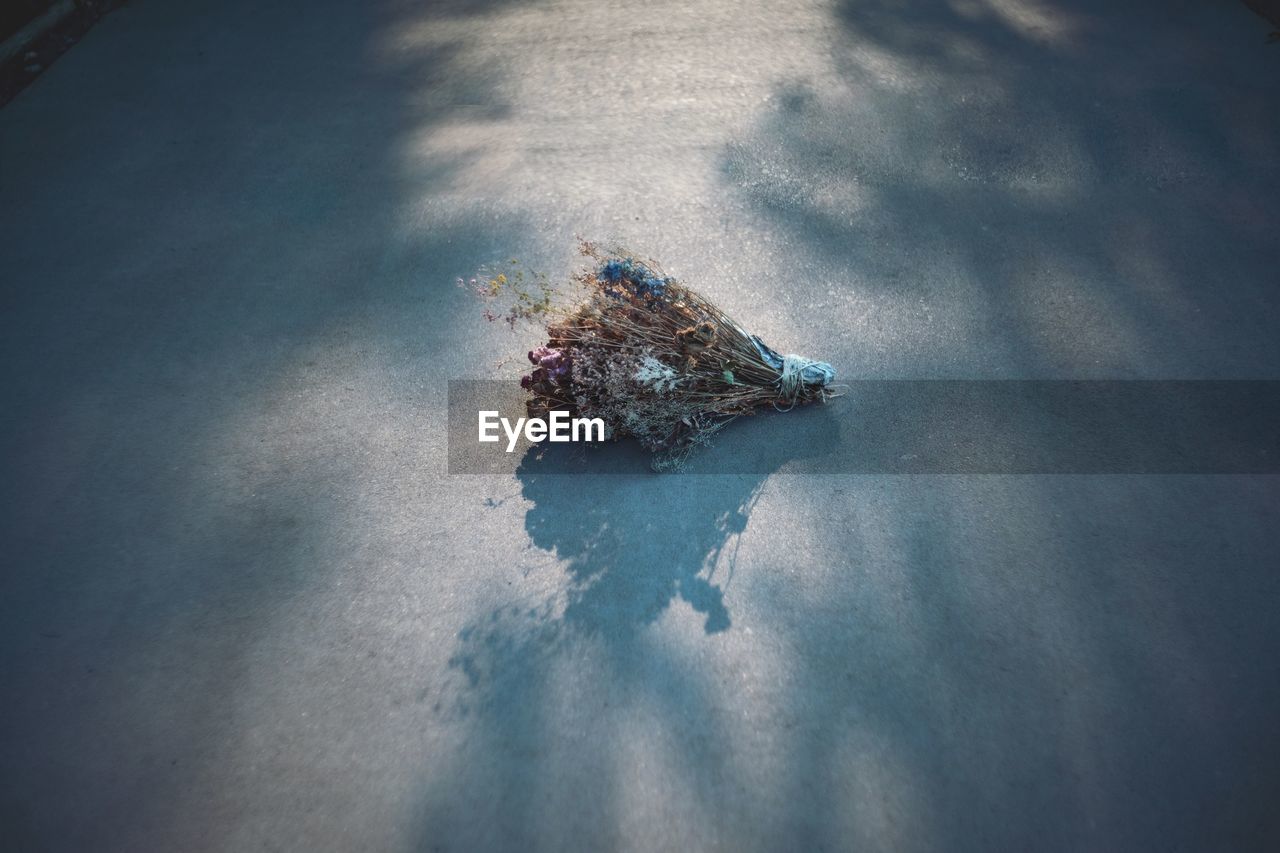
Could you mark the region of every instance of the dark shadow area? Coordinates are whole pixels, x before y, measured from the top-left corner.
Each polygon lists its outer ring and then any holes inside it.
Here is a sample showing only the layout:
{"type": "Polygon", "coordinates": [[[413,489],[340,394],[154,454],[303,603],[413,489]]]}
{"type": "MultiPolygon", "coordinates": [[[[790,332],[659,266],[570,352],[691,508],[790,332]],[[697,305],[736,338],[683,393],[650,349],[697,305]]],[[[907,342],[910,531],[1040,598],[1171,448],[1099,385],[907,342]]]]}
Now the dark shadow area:
{"type": "Polygon", "coordinates": [[[11,37],[15,40],[6,49],[13,47],[14,51],[0,59],[0,109],[43,73],[67,51],[71,49],[106,15],[123,4],[126,0],[78,0],[72,5],[63,6],[53,0],[16,0],[0,8],[0,42],[11,37]],[[51,7],[60,6],[61,10],[51,7]]]}
{"type": "MultiPolygon", "coordinates": [[[[0,160],[4,161],[0,343],[1,533],[6,566],[0,584],[0,835],[12,850],[135,850],[229,845],[261,807],[237,780],[255,774],[240,756],[255,753],[269,792],[290,774],[293,722],[255,714],[250,697],[266,681],[282,709],[308,695],[351,655],[377,654],[386,644],[366,634],[345,649],[317,640],[342,620],[332,615],[310,626],[302,602],[344,583],[360,597],[373,567],[422,553],[418,537],[384,537],[380,548],[353,542],[350,530],[376,530],[386,519],[371,507],[367,490],[416,494],[418,472],[444,457],[423,435],[423,419],[445,392],[442,362],[476,336],[456,319],[472,313],[452,279],[482,259],[531,243],[519,217],[485,208],[418,211],[423,200],[449,185],[468,155],[407,156],[426,133],[464,113],[474,124],[504,112],[493,69],[459,68],[466,37],[437,39],[417,49],[387,50],[385,40],[417,17],[387,4],[327,4],[301,14],[287,4],[214,4],[215,8],[139,3],[119,11],[22,98],[0,111],[0,160]],[[260,744],[246,719],[265,725],[260,744]]],[[[345,724],[332,715],[321,726],[325,745],[345,724]]],[[[329,835],[323,843],[360,846],[329,835]]]]}
{"type": "Polygon", "coordinates": [[[1280,642],[1280,628],[1269,614],[1279,587],[1265,555],[1275,548],[1275,477],[925,477],[836,479],[807,483],[796,497],[813,511],[840,505],[843,528],[831,534],[827,560],[809,563],[809,574],[866,571],[856,588],[846,587],[826,609],[789,607],[781,594],[770,616],[787,627],[794,676],[783,716],[791,725],[785,772],[771,783],[782,803],[768,824],[778,835],[806,849],[845,847],[849,838],[888,837],[922,849],[1123,849],[1171,846],[1270,849],[1280,830],[1268,801],[1275,784],[1280,739],[1268,721],[1280,705],[1276,658],[1260,651],[1280,642]],[[845,811],[852,789],[828,781],[850,778],[876,785],[855,816],[845,811]],[[896,823],[910,813],[909,829],[896,823]]]}
{"type": "Polygon", "coordinates": [[[0,13],[0,42],[17,32],[38,16],[42,15],[54,4],[54,0],[14,0],[6,5],[0,13]]]}

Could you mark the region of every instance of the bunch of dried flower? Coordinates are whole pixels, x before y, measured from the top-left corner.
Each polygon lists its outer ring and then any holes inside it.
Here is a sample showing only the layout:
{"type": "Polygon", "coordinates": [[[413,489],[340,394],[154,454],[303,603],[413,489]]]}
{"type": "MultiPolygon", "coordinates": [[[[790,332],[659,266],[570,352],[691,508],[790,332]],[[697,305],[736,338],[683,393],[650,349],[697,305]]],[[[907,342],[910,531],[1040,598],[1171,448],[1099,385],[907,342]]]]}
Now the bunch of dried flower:
{"type": "Polygon", "coordinates": [[[660,271],[658,265],[618,249],[606,250],[588,242],[580,248],[593,264],[573,277],[584,295],[566,307],[556,307],[553,289],[544,276],[527,277],[522,273],[492,275],[469,283],[488,302],[505,294],[514,304],[503,315],[486,308],[486,317],[516,323],[522,319],[544,323],[548,340],[527,354],[535,368],[520,381],[530,394],[527,406],[530,417],[545,417],[551,410],[565,410],[575,417],[603,418],[610,438],[632,436],[655,455],[655,470],[678,469],[694,446],[705,443],[731,420],[769,406],[782,410],[829,397],[835,373],[830,365],[794,355],[781,356],[698,293],[660,271]]]}

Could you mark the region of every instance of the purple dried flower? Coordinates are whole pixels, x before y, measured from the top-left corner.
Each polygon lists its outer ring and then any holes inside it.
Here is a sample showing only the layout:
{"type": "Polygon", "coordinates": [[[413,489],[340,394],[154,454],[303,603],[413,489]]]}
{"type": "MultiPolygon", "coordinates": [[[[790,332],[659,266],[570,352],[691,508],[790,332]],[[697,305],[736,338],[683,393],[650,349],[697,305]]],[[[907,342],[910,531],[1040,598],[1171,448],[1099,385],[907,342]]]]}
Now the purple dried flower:
{"type": "Polygon", "coordinates": [[[528,353],[529,361],[545,371],[552,380],[557,380],[567,377],[571,363],[568,353],[563,350],[543,346],[539,346],[528,353]]]}

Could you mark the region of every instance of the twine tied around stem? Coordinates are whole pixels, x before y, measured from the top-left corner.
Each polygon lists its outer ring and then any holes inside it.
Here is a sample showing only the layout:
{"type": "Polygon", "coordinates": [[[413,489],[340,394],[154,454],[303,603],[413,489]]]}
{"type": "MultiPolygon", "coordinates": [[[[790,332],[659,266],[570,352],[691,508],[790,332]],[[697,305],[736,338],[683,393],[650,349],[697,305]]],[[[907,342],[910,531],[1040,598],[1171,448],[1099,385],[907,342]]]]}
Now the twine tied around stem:
{"type": "Polygon", "coordinates": [[[757,336],[751,334],[750,339],[764,361],[779,372],[778,386],[781,394],[793,407],[806,387],[825,388],[835,379],[836,371],[829,363],[814,360],[794,354],[780,355],[769,347],[757,336]]]}

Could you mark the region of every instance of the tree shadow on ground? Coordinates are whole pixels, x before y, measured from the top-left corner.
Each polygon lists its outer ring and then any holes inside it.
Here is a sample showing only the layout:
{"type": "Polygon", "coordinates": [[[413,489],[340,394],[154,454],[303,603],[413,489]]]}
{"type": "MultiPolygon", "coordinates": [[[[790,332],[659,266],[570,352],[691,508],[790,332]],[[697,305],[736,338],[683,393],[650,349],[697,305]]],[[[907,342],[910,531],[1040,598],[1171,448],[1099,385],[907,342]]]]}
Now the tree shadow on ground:
{"type": "MultiPolygon", "coordinates": [[[[838,8],[831,80],[780,80],[773,105],[723,156],[725,182],[796,242],[787,264],[801,277],[845,283],[841,298],[864,314],[831,360],[897,376],[1271,377],[1280,369],[1274,277],[1280,173],[1270,152],[1280,135],[1273,71],[1261,43],[1215,41],[1196,26],[1204,16],[1217,37],[1249,34],[1204,4],[1180,4],[1155,18],[1138,4],[929,2],[907,4],[861,0],[838,8]]],[[[788,639],[799,678],[792,712],[803,721],[791,741],[780,800],[813,806],[777,810],[795,845],[839,847],[883,818],[881,843],[912,823],[930,846],[953,848],[1212,846],[1215,836],[1252,848],[1277,832],[1264,792],[1274,789],[1276,740],[1264,721],[1276,708],[1274,662],[1258,655],[1276,631],[1258,600],[1272,593],[1273,526],[1261,516],[1276,500],[1269,478],[1040,478],[1030,477],[841,482],[864,500],[837,499],[817,484],[796,494],[816,508],[835,504],[845,523],[826,534],[831,567],[870,566],[878,577],[838,595],[838,619],[813,608],[793,616],[788,639]],[[874,778],[873,790],[852,793],[826,780],[874,778]],[[849,611],[862,632],[843,629],[849,611]],[[858,690],[833,690],[843,678],[858,690]]]]}
{"type": "MultiPolygon", "coordinates": [[[[466,722],[460,750],[432,772],[420,819],[425,839],[451,839],[472,848],[513,849],[529,846],[548,819],[590,789],[589,819],[573,842],[586,848],[610,844],[635,766],[619,751],[654,750],[656,745],[626,737],[619,711],[659,721],[683,755],[700,754],[699,760],[683,763],[670,783],[691,781],[691,805],[705,815],[720,810],[732,761],[731,737],[717,719],[715,687],[683,658],[732,634],[731,601],[738,544],[749,533],[752,511],[773,474],[792,461],[825,454],[838,439],[837,422],[821,406],[782,415],[763,415],[732,426],[694,457],[736,456],[742,470],[736,473],[658,475],[646,470],[649,456],[630,440],[592,448],[557,445],[529,450],[516,473],[524,516],[534,568],[510,567],[520,587],[533,590],[481,613],[460,630],[449,666],[454,677],[432,688],[438,719],[466,722]],[[786,443],[791,423],[806,421],[807,443],[786,443]]],[[[488,500],[484,511],[501,512],[507,501],[488,500]]]]}
{"type": "Polygon", "coordinates": [[[847,283],[864,314],[875,314],[841,357],[847,364],[891,360],[898,375],[1235,377],[1267,375],[1280,365],[1273,328],[1280,319],[1270,283],[1279,257],[1267,224],[1280,214],[1280,173],[1269,150],[1280,133],[1268,48],[1251,42],[1247,10],[1227,24],[1221,11],[1186,4],[1155,19],[1141,7],[1101,3],[867,2],[841,3],[831,39],[834,74],[828,79],[785,79],[753,130],[727,146],[722,164],[726,181],[804,246],[794,266],[804,276],[847,283]]]}
{"type": "MultiPolygon", "coordinates": [[[[0,448],[7,476],[0,490],[0,526],[8,565],[0,598],[0,658],[5,697],[0,822],[13,849],[146,849],[192,846],[195,837],[253,846],[220,819],[261,786],[220,784],[252,752],[265,780],[288,776],[275,749],[293,726],[282,717],[262,716],[261,743],[240,715],[264,671],[288,656],[291,671],[266,677],[281,708],[326,679],[303,675],[341,667],[342,651],[295,639],[307,629],[283,615],[299,601],[385,560],[343,532],[386,524],[362,489],[412,490],[417,469],[434,462],[435,447],[392,437],[419,434],[433,392],[443,390],[442,358],[472,341],[455,318],[471,308],[452,280],[476,258],[531,242],[519,216],[472,205],[422,211],[423,200],[449,187],[469,161],[465,154],[423,147],[422,138],[464,118],[475,127],[504,112],[497,72],[465,66],[466,39],[446,33],[418,47],[386,48],[387,33],[404,29],[396,9],[335,4],[302,17],[285,7],[234,3],[195,17],[186,7],[128,9],[4,112],[5,203],[26,198],[21,219],[6,218],[0,389],[9,405],[0,425],[0,448]],[[74,101],[59,98],[58,86],[76,86],[74,101]]],[[[414,536],[377,536],[407,562],[423,550],[414,536]]],[[[361,640],[371,652],[388,641],[366,632],[361,640]]]]}

